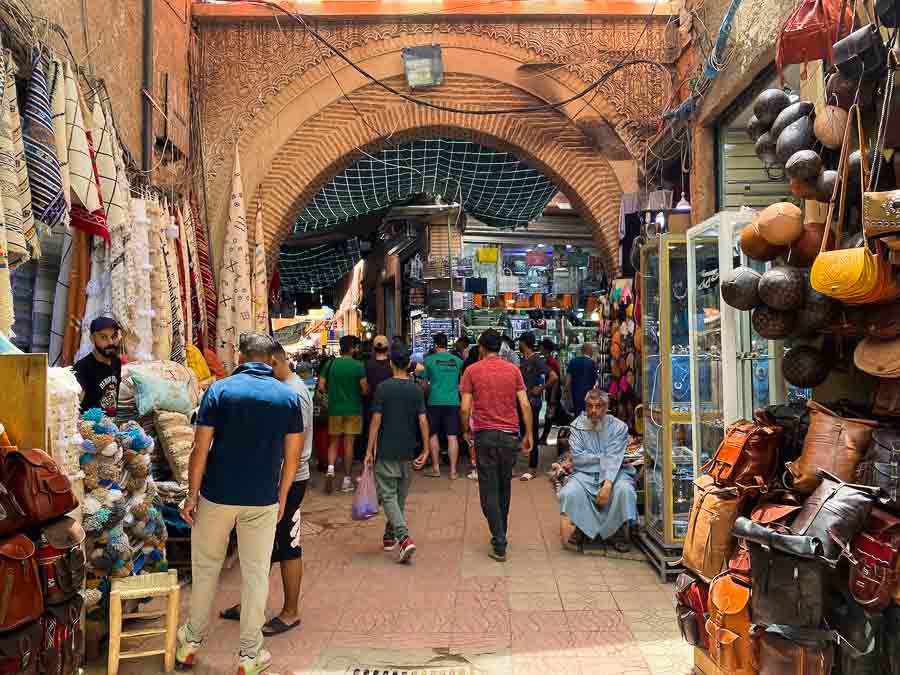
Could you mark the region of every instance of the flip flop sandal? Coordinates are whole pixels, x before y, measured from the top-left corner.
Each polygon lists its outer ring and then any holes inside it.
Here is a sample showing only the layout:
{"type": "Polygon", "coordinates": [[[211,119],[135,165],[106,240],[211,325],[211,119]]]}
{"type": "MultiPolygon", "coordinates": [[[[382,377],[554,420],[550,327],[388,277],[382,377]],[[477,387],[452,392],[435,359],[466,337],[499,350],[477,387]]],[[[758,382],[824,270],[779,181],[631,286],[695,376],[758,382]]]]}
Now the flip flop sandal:
{"type": "Polygon", "coordinates": [[[226,609],[220,612],[220,617],[223,619],[233,621],[240,621],[240,605],[237,605],[226,609]]]}
{"type": "Polygon", "coordinates": [[[459,477],[457,473],[450,473],[449,476],[449,480],[454,481],[458,479],[459,477]]]}
{"type": "Polygon", "coordinates": [[[286,632],[300,626],[301,622],[299,619],[295,622],[291,624],[284,623],[280,618],[276,616],[265,624],[262,629],[263,636],[270,637],[275,636],[286,632]]]}
{"type": "Polygon", "coordinates": [[[432,470],[425,472],[424,476],[428,477],[435,478],[440,478],[441,476],[440,472],[432,469],[432,470]]]}

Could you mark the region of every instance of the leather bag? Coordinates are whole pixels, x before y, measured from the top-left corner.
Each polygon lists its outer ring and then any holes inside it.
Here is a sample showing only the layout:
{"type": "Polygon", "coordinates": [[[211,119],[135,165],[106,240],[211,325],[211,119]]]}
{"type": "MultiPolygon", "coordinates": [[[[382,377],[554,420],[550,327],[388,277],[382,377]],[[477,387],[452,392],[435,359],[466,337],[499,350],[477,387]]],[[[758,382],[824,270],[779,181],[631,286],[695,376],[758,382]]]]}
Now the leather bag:
{"type": "Polygon", "coordinates": [[[48,607],[41,621],[42,639],[42,651],[40,663],[42,673],[57,675],[75,675],[79,672],[84,660],[83,646],[84,640],[81,616],[84,602],[81,595],[75,595],[64,604],[48,607]]]}
{"type": "Polygon", "coordinates": [[[840,591],[832,594],[829,600],[829,611],[826,620],[837,636],[838,647],[836,657],[837,661],[835,671],[841,675],[887,675],[893,671],[881,669],[884,656],[885,636],[883,632],[885,624],[881,615],[870,613],[856,603],[848,593],[840,591]]]}
{"type": "Polygon", "coordinates": [[[811,493],[820,482],[816,472],[820,469],[824,469],[844,481],[854,480],[856,467],[865,455],[871,441],[872,433],[879,425],[875,422],[867,420],[842,417],[815,401],[809,401],[807,405],[809,412],[809,425],[803,444],[803,449],[800,457],[796,462],[786,465],[789,475],[785,477],[786,481],[792,483],[788,486],[804,494],[811,493]]]}
{"type": "Polygon", "coordinates": [[[871,337],[882,339],[888,339],[900,336],[900,303],[887,304],[871,307],[871,311],[866,313],[863,323],[865,335],[871,337]]]}
{"type": "Polygon", "coordinates": [[[900,509],[900,430],[894,429],[877,429],[872,436],[872,440],[864,459],[859,465],[857,469],[856,481],[861,484],[880,488],[879,503],[890,509],[900,509]]]}
{"type": "Polygon", "coordinates": [[[0,675],[34,675],[38,673],[41,645],[41,622],[33,622],[15,631],[0,635],[0,675]]]}
{"type": "MultiPolygon", "coordinates": [[[[834,64],[838,71],[852,79],[857,80],[878,75],[885,67],[887,60],[887,50],[876,23],[871,23],[856,30],[834,44],[833,50],[834,56],[834,64]]],[[[868,3],[863,3],[868,13],[868,3]]]]}
{"type": "Polygon", "coordinates": [[[44,611],[44,604],[35,556],[35,548],[33,543],[26,535],[18,534],[0,542],[0,632],[12,631],[39,618],[44,611]]]}
{"type": "Polygon", "coordinates": [[[775,532],[782,534],[790,534],[789,523],[792,518],[802,507],[802,502],[793,491],[777,489],[764,493],[758,500],[751,513],[751,520],[775,532]]]}
{"type": "Polygon", "coordinates": [[[709,597],[709,617],[706,623],[709,647],[709,655],[718,667],[730,675],[751,675],[757,672],[754,663],[753,655],[754,647],[751,634],[750,587],[741,583],[732,574],[724,573],[714,578],[710,586],[709,597]]]}
{"type": "Polygon", "coordinates": [[[687,534],[684,542],[682,563],[705,580],[710,580],[722,571],[733,546],[732,527],[739,513],[741,502],[738,489],[733,487],[727,488],[716,486],[713,477],[704,475],[695,482],[694,498],[689,519],[687,534]]]}
{"type": "Polygon", "coordinates": [[[851,549],[850,564],[849,590],[854,600],[868,611],[877,612],[882,610],[890,604],[897,587],[898,577],[898,550],[900,550],[900,519],[885,511],[873,507],[866,529],[854,537],[851,549]]]}
{"type": "Polygon", "coordinates": [[[689,644],[707,649],[708,639],[705,626],[707,617],[708,595],[708,588],[705,584],[687,573],[682,573],[677,578],[675,583],[676,609],[676,616],[683,639],[689,644]]]}
{"type": "Polygon", "coordinates": [[[29,524],[25,513],[15,497],[6,487],[1,481],[0,483],[0,537],[5,536],[21,531],[29,524]]]}
{"type": "Polygon", "coordinates": [[[740,420],[730,426],[716,452],[703,469],[720,487],[736,487],[743,491],[763,489],[774,478],[778,462],[778,452],[782,439],[782,431],[779,427],[769,424],[762,411],[754,421],[740,420]]]}
{"type": "Polygon", "coordinates": [[[756,632],[758,646],[760,675],[830,675],[834,660],[833,632],[814,629],[804,629],[786,625],[772,625],[756,632]]]}
{"type": "MultiPolygon", "coordinates": [[[[884,163],[883,152],[889,131],[892,126],[900,126],[900,110],[895,110],[894,99],[895,72],[898,68],[896,56],[891,51],[890,58],[891,67],[886,78],[874,155],[875,164],[869,178],[867,189],[862,198],[862,209],[863,229],[866,237],[872,238],[900,234],[900,189],[881,192],[877,191],[881,175],[881,168],[884,163]]],[[[898,132],[890,131],[891,134],[900,136],[898,132]]]]}
{"type": "MultiPolygon", "coordinates": [[[[820,292],[849,304],[868,304],[892,300],[900,295],[900,290],[888,260],[882,254],[879,246],[873,252],[867,239],[863,238],[862,246],[828,251],[827,233],[822,240],[819,253],[811,267],[810,280],[812,287],[820,292]]],[[[835,186],[826,219],[826,233],[831,227],[836,209],[838,214],[835,230],[835,241],[842,242],[844,219],[846,210],[851,129],[854,124],[861,149],[861,169],[862,173],[861,192],[868,176],[865,157],[865,143],[859,106],[853,105],[849,112],[838,169],[841,179],[835,186]]]]}
{"type": "Polygon", "coordinates": [[[783,432],[783,439],[781,451],[782,461],[789,462],[800,456],[809,426],[809,410],[804,402],[791,402],[793,403],[770,405],[765,408],[767,414],[774,424],[782,428],[783,432]]]}
{"type": "Polygon", "coordinates": [[[900,339],[896,338],[882,340],[877,338],[867,337],[858,343],[854,351],[853,360],[857,368],[871,375],[881,378],[900,378],[900,339]]]}
{"type": "Polygon", "coordinates": [[[776,42],[776,63],[783,84],[783,69],[786,64],[801,64],[822,59],[832,60],[834,43],[844,36],[842,27],[852,25],[852,14],[847,13],[848,21],[841,21],[841,10],[845,11],[851,8],[839,7],[839,0],[802,0],[788,17],[782,27],[776,42]]]}
{"type": "Polygon", "coordinates": [[[835,564],[842,555],[848,555],[853,537],[864,528],[874,504],[878,489],[860,485],[846,483],[827,473],[820,470],[822,481],[818,488],[808,498],[792,524],[791,530],[794,534],[818,538],[823,548],[822,556],[831,564],[835,564]]]}
{"type": "Polygon", "coordinates": [[[896,379],[880,379],[877,386],[872,411],[874,415],[881,416],[889,416],[893,417],[900,416],[900,380],[896,379]]]}
{"type": "Polygon", "coordinates": [[[747,542],[751,557],[752,590],[751,597],[751,612],[755,625],[785,624],[804,627],[818,627],[824,617],[827,579],[825,565],[816,557],[821,554],[822,548],[821,542],[813,537],[782,534],[744,517],[739,517],[735,523],[734,534],[747,542]]]}
{"type": "Polygon", "coordinates": [[[36,554],[45,601],[46,605],[56,605],[67,601],[77,594],[84,583],[86,558],[82,545],[85,538],[85,533],[81,525],[72,518],[65,517],[43,529],[36,554]]]}
{"type": "Polygon", "coordinates": [[[20,449],[13,446],[0,449],[0,476],[25,513],[28,525],[35,526],[59,517],[77,508],[78,502],[72,491],[72,486],[67,476],[61,472],[55,461],[43,451],[36,449],[20,449]]]}

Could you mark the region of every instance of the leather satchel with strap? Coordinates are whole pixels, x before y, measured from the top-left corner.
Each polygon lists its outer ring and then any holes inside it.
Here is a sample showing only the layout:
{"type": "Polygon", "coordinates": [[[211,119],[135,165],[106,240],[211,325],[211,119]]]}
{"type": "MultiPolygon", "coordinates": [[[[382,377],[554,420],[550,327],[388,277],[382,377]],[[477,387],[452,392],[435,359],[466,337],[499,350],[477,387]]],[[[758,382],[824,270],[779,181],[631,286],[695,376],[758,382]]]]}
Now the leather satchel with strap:
{"type": "Polygon", "coordinates": [[[742,583],[732,575],[726,572],[713,579],[709,593],[709,617],[706,622],[710,656],[717,666],[730,675],[751,675],[757,672],[754,663],[754,646],[751,632],[750,587],[742,583]]]}
{"type": "Polygon", "coordinates": [[[687,573],[681,573],[677,578],[675,583],[676,609],[676,616],[683,638],[688,644],[708,649],[708,638],[705,626],[707,616],[708,598],[708,589],[706,584],[687,573]]]}
{"type": "Polygon", "coordinates": [[[714,455],[702,469],[715,480],[717,485],[725,487],[736,487],[743,491],[765,489],[767,485],[775,476],[778,460],[778,452],[783,436],[782,429],[769,422],[773,421],[766,417],[764,411],[756,411],[755,422],[740,420],[729,427],[722,442],[714,455]]]}
{"type": "Polygon", "coordinates": [[[867,188],[863,195],[862,208],[863,229],[866,237],[873,238],[900,234],[900,188],[883,192],[877,192],[880,177],[881,167],[885,162],[883,152],[891,125],[900,127],[900,118],[891,120],[897,113],[892,114],[893,110],[895,72],[898,70],[898,58],[892,50],[889,57],[890,65],[887,76],[880,115],[879,127],[874,156],[875,165],[872,169],[867,188]]]}
{"type": "Polygon", "coordinates": [[[705,580],[710,580],[722,571],[733,547],[732,525],[739,514],[742,501],[737,488],[727,488],[716,486],[712,477],[705,475],[695,481],[694,499],[690,513],[687,533],[683,546],[682,563],[705,580]]]}
{"type": "Polygon", "coordinates": [[[44,610],[44,602],[35,557],[35,547],[29,538],[21,533],[0,542],[0,632],[14,630],[40,617],[44,610]]]}
{"type": "Polygon", "coordinates": [[[900,297],[900,287],[895,278],[890,262],[881,253],[881,245],[876,241],[874,253],[870,248],[868,241],[865,236],[861,247],[828,251],[829,235],[836,209],[838,213],[834,241],[842,241],[849,180],[849,160],[851,131],[855,123],[861,154],[861,173],[860,190],[862,195],[869,175],[866,160],[867,155],[859,105],[852,105],[849,111],[838,168],[840,180],[836,182],[826,219],[826,226],[819,254],[813,263],[810,273],[810,282],[813,288],[822,293],[848,304],[869,304],[888,301],[900,297]]]}
{"type": "Polygon", "coordinates": [[[865,530],[854,537],[851,549],[850,564],[849,590],[855,601],[869,612],[880,612],[889,605],[897,588],[900,541],[900,519],[885,511],[873,507],[865,530]]]}
{"type": "Polygon", "coordinates": [[[72,518],[65,517],[42,529],[36,556],[46,605],[54,605],[66,602],[79,592],[85,580],[86,560],[82,544],[85,538],[85,533],[81,525],[72,518]]]}
{"type": "Polygon", "coordinates": [[[59,517],[77,508],[78,502],[73,493],[71,484],[67,476],[61,472],[55,461],[43,451],[36,449],[21,449],[14,446],[0,447],[0,477],[25,514],[28,527],[34,527],[59,517]]]}

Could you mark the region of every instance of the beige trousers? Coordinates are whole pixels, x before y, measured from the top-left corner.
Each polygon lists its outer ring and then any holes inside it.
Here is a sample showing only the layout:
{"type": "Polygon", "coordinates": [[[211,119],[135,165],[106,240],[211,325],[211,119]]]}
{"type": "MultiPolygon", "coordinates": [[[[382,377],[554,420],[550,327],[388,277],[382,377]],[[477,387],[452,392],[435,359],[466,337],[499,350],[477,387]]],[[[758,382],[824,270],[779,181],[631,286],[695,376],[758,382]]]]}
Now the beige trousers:
{"type": "Polygon", "coordinates": [[[191,537],[192,579],[189,620],[187,624],[187,639],[201,642],[207,633],[213,602],[216,596],[219,575],[226,555],[231,530],[236,527],[242,580],[241,593],[240,654],[254,657],[263,644],[262,627],[265,621],[265,612],[269,591],[270,560],[277,521],[278,505],[259,507],[221,505],[207,500],[200,496],[191,537]]]}

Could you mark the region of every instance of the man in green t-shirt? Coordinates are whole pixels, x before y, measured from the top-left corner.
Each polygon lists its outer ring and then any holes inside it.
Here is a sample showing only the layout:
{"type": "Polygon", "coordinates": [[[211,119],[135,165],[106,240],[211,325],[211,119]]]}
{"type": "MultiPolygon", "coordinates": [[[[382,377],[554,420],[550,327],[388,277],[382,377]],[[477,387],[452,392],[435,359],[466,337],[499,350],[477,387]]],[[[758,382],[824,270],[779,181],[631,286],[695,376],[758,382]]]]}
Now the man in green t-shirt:
{"type": "Polygon", "coordinates": [[[319,377],[318,388],[321,393],[327,392],[328,402],[329,435],[328,462],[325,485],[326,493],[334,492],[335,464],[337,458],[338,446],[342,443],[345,474],[342,485],[342,492],[353,492],[352,469],[355,439],[362,432],[362,397],[367,394],[368,388],[365,369],[362,363],[352,356],[357,344],[356,336],[346,335],[340,339],[340,357],[328,364],[319,377]]]}
{"type": "Polygon", "coordinates": [[[438,333],[433,338],[435,352],[426,357],[424,364],[424,377],[431,384],[428,399],[428,415],[431,434],[430,444],[433,467],[426,475],[432,477],[440,477],[439,462],[440,445],[439,437],[442,433],[446,435],[450,462],[450,480],[457,479],[457,465],[459,453],[458,436],[461,432],[459,408],[460,404],[459,385],[463,362],[459,357],[447,350],[448,342],[446,334],[438,333]]]}

